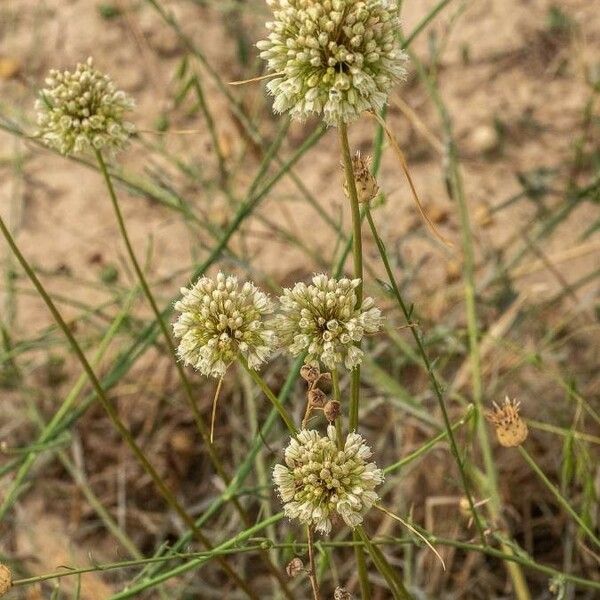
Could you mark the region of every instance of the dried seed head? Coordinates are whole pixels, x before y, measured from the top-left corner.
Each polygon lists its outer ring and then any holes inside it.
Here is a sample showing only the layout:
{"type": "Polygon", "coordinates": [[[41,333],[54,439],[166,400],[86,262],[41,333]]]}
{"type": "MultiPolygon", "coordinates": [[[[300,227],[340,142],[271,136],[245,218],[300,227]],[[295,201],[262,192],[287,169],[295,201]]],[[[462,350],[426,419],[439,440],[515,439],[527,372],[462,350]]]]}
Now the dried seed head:
{"type": "Polygon", "coordinates": [[[339,586],[335,588],[334,595],[334,600],[352,600],[353,596],[343,587],[339,586]]]}
{"type": "Polygon", "coordinates": [[[12,574],[9,568],[5,564],[0,564],[0,596],[4,596],[12,587],[12,574]]]}
{"type": "Polygon", "coordinates": [[[265,316],[272,314],[274,309],[272,301],[250,281],[240,285],[236,277],[219,273],[215,279],[202,277],[190,287],[181,289],[182,297],[175,305],[175,310],[181,313],[173,328],[175,337],[179,339],[178,354],[184,363],[193,366],[206,376],[221,377],[225,374],[227,367],[241,355],[245,357],[251,369],[256,370],[267,360],[275,345],[275,334],[265,322],[265,316]]]}
{"type": "Polygon", "coordinates": [[[327,436],[323,437],[318,431],[302,429],[290,442],[285,451],[285,464],[277,464],[273,471],[273,478],[284,506],[285,515],[291,519],[298,519],[302,524],[314,526],[316,530],[326,534],[331,531],[333,518],[338,514],[348,526],[355,527],[361,523],[364,515],[378,499],[375,489],[384,479],[383,471],[373,462],[367,462],[372,453],[362,437],[354,432],[347,436],[342,449],[338,448],[336,430],[331,424],[327,429],[327,436]]]}
{"type": "Polygon", "coordinates": [[[324,412],[325,416],[329,422],[335,421],[338,417],[340,413],[340,403],[334,400],[330,400],[325,404],[324,408],[324,412]]]}
{"type": "Polygon", "coordinates": [[[293,578],[297,576],[305,570],[303,562],[299,557],[295,557],[286,565],[286,572],[289,577],[293,578]]]}
{"type": "Polygon", "coordinates": [[[92,59],[88,58],[86,62],[77,64],[75,72],[51,70],[46,81],[48,87],[40,91],[40,98],[36,101],[37,119],[39,130],[38,134],[45,143],[65,155],[90,149],[105,149],[111,152],[121,149],[135,129],[133,125],[123,120],[124,113],[135,108],[133,99],[117,88],[108,76],[94,68],[92,59]]]}
{"type": "Polygon", "coordinates": [[[318,379],[320,375],[320,371],[318,365],[306,364],[301,367],[300,372],[301,377],[310,384],[314,383],[318,379]]]}
{"type": "Polygon", "coordinates": [[[486,412],[485,417],[496,427],[496,435],[500,444],[505,447],[515,447],[521,445],[526,439],[528,435],[528,428],[525,422],[519,415],[519,410],[520,402],[514,400],[510,400],[507,395],[503,404],[500,406],[494,402],[494,410],[486,412]]]}
{"type": "Polygon", "coordinates": [[[325,393],[321,390],[317,388],[313,388],[308,391],[307,396],[310,407],[323,408],[327,401],[327,397],[325,393]]]}
{"type": "Polygon", "coordinates": [[[325,394],[329,394],[332,390],[333,386],[332,377],[330,373],[322,373],[319,377],[314,383],[314,387],[322,390],[325,394]]]}
{"type": "Polygon", "coordinates": [[[322,363],[332,370],[342,363],[349,369],[354,369],[362,362],[363,352],[356,346],[366,334],[376,333],[382,326],[381,311],[374,306],[373,298],[367,298],[357,307],[356,289],[360,283],[360,279],[339,279],[331,278],[324,274],[313,276],[312,285],[298,283],[291,289],[285,289],[280,299],[281,310],[274,320],[275,328],[282,346],[295,356],[306,352],[306,364],[322,363]]]}
{"type": "MultiPolygon", "coordinates": [[[[370,170],[371,161],[371,157],[362,158],[360,151],[357,151],[352,159],[352,165],[357,193],[359,203],[367,203],[374,199],[379,194],[379,187],[376,179],[372,174],[370,170]]],[[[344,191],[347,197],[349,197],[349,193],[347,181],[344,181],[344,191]]]]}
{"type": "Polygon", "coordinates": [[[290,112],[292,117],[303,120],[314,114],[322,117],[328,125],[335,125],[340,121],[347,123],[358,118],[363,111],[379,112],[387,102],[387,97],[393,85],[404,78],[406,55],[402,50],[397,32],[399,28],[398,3],[387,0],[266,0],[273,11],[274,20],[266,24],[269,34],[267,39],[257,43],[261,58],[267,61],[269,70],[276,76],[267,84],[267,89],[274,97],[273,110],[278,113],[290,112]]]}

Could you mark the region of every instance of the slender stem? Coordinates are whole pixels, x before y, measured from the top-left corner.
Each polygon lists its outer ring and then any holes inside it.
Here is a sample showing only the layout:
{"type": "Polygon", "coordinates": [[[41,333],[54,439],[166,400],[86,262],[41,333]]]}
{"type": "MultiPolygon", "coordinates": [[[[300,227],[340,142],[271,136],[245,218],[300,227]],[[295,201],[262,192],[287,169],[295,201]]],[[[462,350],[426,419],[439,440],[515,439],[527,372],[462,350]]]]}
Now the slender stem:
{"type": "MultiPolygon", "coordinates": [[[[97,396],[113,425],[121,435],[146,472],[151,478],[167,503],[181,518],[192,531],[198,540],[209,549],[213,547],[201,531],[197,528],[193,520],[179,503],[173,493],[166,485],[158,473],[135,442],[129,431],[120,419],[117,412],[108,399],[100,383],[81,348],[57,308],[30,265],[21,252],[1,217],[0,218],[0,229],[12,251],[48,308],[56,322],[64,334],[87,375],[97,396]]],[[[227,573],[246,593],[250,598],[258,598],[248,586],[233,570],[223,558],[219,558],[220,565],[227,573]]]]}
{"type": "Polygon", "coordinates": [[[295,436],[298,431],[291,416],[258,372],[250,368],[247,361],[243,355],[239,354],[238,358],[243,367],[271,402],[292,435],[295,436]]]}
{"type": "MultiPolygon", "coordinates": [[[[364,551],[358,552],[357,553],[356,548],[361,546],[355,546],[355,557],[357,565],[359,583],[360,587],[362,600],[371,600],[371,591],[368,576],[365,553],[364,551]]],[[[360,539],[359,533],[353,530],[353,540],[357,543],[360,539]]]]}
{"type": "Polygon", "coordinates": [[[535,461],[523,446],[519,446],[519,451],[521,455],[544,484],[552,493],[560,504],[595,544],[600,547],[600,540],[577,513],[555,485],[550,481],[535,461]]]}
{"type": "MultiPolygon", "coordinates": [[[[409,326],[419,353],[423,361],[442,414],[452,453],[458,466],[464,491],[479,534],[484,544],[485,542],[483,526],[474,504],[466,471],[460,455],[440,385],[434,372],[430,361],[424,347],[417,327],[409,326]]],[[[375,240],[391,286],[395,297],[408,325],[411,325],[412,315],[404,302],[388,259],[385,246],[377,231],[369,206],[366,206],[366,215],[372,234],[375,240]]]]}
{"type": "Polygon", "coordinates": [[[311,585],[312,590],[313,600],[320,600],[320,593],[318,581],[316,573],[314,553],[313,540],[313,533],[312,529],[309,525],[307,528],[307,539],[309,562],[309,569],[308,574],[311,585]]]}
{"type": "MultiPolygon", "coordinates": [[[[356,290],[357,306],[362,305],[363,288],[362,230],[361,226],[362,222],[355,177],[353,169],[348,137],[347,124],[340,119],[338,125],[340,149],[344,166],[346,186],[350,202],[352,218],[352,249],[353,255],[354,277],[361,280],[356,290]]],[[[360,367],[356,366],[351,372],[351,393],[349,413],[349,431],[357,430],[359,419],[360,389],[360,367]]],[[[361,590],[366,598],[370,597],[369,584],[365,565],[364,548],[357,546],[355,551],[361,590]]]]}
{"type": "MultiPolygon", "coordinates": [[[[339,379],[339,373],[337,369],[333,369],[331,373],[332,377],[333,392],[334,398],[341,405],[341,395],[339,379]]],[[[341,411],[335,421],[336,434],[338,447],[341,449],[343,448],[343,438],[341,420],[341,411]]]]}
{"type": "MultiPolygon", "coordinates": [[[[362,305],[363,287],[363,270],[362,247],[361,217],[358,197],[350,150],[346,123],[340,120],[338,127],[340,148],[344,167],[346,186],[350,202],[352,217],[352,231],[354,277],[360,279],[360,283],[356,290],[357,306],[362,305]]],[[[360,368],[356,367],[351,373],[351,398],[349,420],[349,430],[355,430],[358,425],[358,416],[360,396],[360,368]]]]}

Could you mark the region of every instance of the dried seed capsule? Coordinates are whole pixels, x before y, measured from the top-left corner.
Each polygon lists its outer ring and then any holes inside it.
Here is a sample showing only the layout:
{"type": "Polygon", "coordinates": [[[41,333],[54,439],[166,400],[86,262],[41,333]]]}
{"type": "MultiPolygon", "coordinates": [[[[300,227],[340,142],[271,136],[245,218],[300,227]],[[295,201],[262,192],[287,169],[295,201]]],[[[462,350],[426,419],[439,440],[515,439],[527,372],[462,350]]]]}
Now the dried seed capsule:
{"type": "Polygon", "coordinates": [[[325,404],[324,409],[324,413],[326,418],[331,422],[335,421],[335,419],[339,416],[340,412],[340,403],[334,400],[330,400],[325,404]]]}
{"type": "Polygon", "coordinates": [[[528,428],[526,423],[519,415],[519,410],[520,402],[514,400],[510,400],[507,395],[503,404],[500,406],[494,402],[494,410],[486,412],[485,417],[496,427],[496,435],[500,444],[505,447],[515,447],[521,445],[526,439],[528,435],[528,428]]]}
{"type": "Polygon", "coordinates": [[[286,566],[286,572],[289,577],[293,578],[297,576],[304,571],[304,565],[302,560],[298,557],[294,557],[286,566]]]}
{"type": "MultiPolygon", "coordinates": [[[[352,158],[352,164],[358,199],[359,203],[367,203],[374,199],[379,194],[379,187],[376,179],[371,173],[370,169],[371,157],[363,158],[358,150],[352,158]]],[[[349,197],[349,193],[346,180],[344,181],[344,190],[347,197],[349,197]]]]}
{"type": "Polygon", "coordinates": [[[335,588],[334,595],[334,600],[352,600],[352,595],[344,588],[340,586],[339,586],[335,588]]]}
{"type": "Polygon", "coordinates": [[[301,377],[310,384],[312,384],[318,379],[320,375],[320,371],[318,366],[306,364],[301,367],[300,372],[301,377]]]}
{"type": "Polygon", "coordinates": [[[333,386],[332,381],[332,377],[330,373],[322,373],[319,377],[314,383],[314,387],[320,389],[326,394],[331,393],[333,386]]]}
{"type": "Polygon", "coordinates": [[[313,388],[308,391],[307,398],[308,396],[308,401],[311,407],[322,408],[326,405],[327,400],[327,396],[323,391],[317,388],[313,388]]]}

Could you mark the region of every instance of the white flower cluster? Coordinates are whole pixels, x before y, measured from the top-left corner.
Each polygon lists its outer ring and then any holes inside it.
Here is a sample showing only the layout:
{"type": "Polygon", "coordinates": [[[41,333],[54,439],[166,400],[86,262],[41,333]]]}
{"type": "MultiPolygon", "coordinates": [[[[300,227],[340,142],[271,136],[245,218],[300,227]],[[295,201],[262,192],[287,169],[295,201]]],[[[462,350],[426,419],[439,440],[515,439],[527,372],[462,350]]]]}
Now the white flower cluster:
{"type": "Polygon", "coordinates": [[[178,354],[185,364],[189,364],[207,376],[219,377],[223,376],[227,368],[240,354],[244,356],[252,369],[257,369],[267,360],[275,345],[275,334],[265,323],[265,316],[272,314],[274,309],[273,304],[267,295],[256,288],[254,284],[247,282],[240,286],[236,277],[219,273],[215,280],[203,276],[189,288],[181,288],[182,298],[175,305],[175,310],[181,313],[173,328],[175,337],[180,339],[178,354]]]}
{"type": "Polygon", "coordinates": [[[380,310],[374,307],[373,298],[366,298],[358,308],[355,290],[360,283],[359,279],[333,279],[322,273],[313,277],[313,285],[298,283],[291,289],[285,289],[283,295],[280,299],[281,311],[274,319],[276,331],[281,345],[295,355],[307,352],[306,363],[322,362],[328,369],[334,369],[342,362],[349,370],[354,368],[362,362],[363,352],[355,344],[361,341],[364,335],[375,333],[382,327],[382,319],[380,310]]]}
{"type": "Polygon", "coordinates": [[[284,512],[288,518],[297,519],[304,524],[314,526],[316,530],[326,534],[332,529],[332,516],[339,515],[348,526],[355,527],[363,521],[364,514],[379,499],[374,490],[384,479],[383,471],[372,462],[367,462],[372,453],[362,437],[355,433],[349,433],[342,449],[337,447],[335,426],[328,426],[327,436],[323,437],[316,430],[302,430],[295,439],[291,440],[285,451],[285,465],[277,464],[272,473],[284,506],[284,512]]]}
{"type": "Polygon", "coordinates": [[[322,115],[328,125],[356,120],[364,110],[379,111],[386,103],[390,88],[406,75],[404,64],[408,57],[402,50],[397,36],[399,23],[397,3],[386,0],[319,0],[267,0],[267,4],[273,9],[274,20],[265,24],[270,33],[267,39],[257,43],[261,58],[268,62],[268,67],[276,76],[266,87],[274,97],[274,111],[280,113],[290,111],[293,117],[304,119],[312,114],[322,115]]]}
{"type": "Polygon", "coordinates": [[[134,125],[123,120],[124,112],[134,109],[134,101],[124,92],[117,89],[109,77],[94,68],[92,59],[88,58],[85,63],[78,63],[75,72],[51,70],[46,81],[47,88],[42,90],[36,103],[39,130],[38,134],[45,143],[66,155],[88,149],[106,149],[112,152],[121,149],[134,129],[134,125]]]}

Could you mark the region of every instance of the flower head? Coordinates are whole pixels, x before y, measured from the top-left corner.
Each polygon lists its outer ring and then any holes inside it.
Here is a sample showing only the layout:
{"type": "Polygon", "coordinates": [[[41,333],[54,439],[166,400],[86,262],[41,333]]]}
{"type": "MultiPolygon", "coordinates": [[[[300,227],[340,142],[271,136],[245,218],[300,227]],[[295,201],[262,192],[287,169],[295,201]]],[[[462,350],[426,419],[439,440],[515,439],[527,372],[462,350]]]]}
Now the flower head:
{"type": "Polygon", "coordinates": [[[240,286],[236,277],[219,273],[215,279],[201,277],[191,288],[181,288],[182,299],[175,303],[175,310],[181,313],[173,327],[176,338],[180,339],[178,354],[185,364],[189,364],[207,376],[220,377],[224,375],[228,366],[241,355],[245,357],[251,369],[257,369],[266,361],[275,344],[275,333],[265,325],[264,317],[273,313],[273,304],[267,295],[256,288],[254,284],[247,282],[240,286]]]}
{"type": "Polygon", "coordinates": [[[302,430],[289,444],[285,451],[285,465],[277,464],[273,472],[274,481],[284,505],[284,513],[291,519],[296,519],[305,524],[314,526],[316,530],[326,534],[331,531],[333,517],[338,514],[348,526],[355,527],[360,524],[366,511],[379,499],[374,490],[384,479],[383,471],[373,462],[367,462],[372,453],[362,437],[355,433],[349,433],[342,449],[337,448],[335,427],[330,425],[327,430],[327,436],[323,437],[315,430],[302,430]]]}
{"type": "Polygon", "coordinates": [[[298,283],[291,289],[284,289],[284,295],[280,297],[281,311],[275,318],[275,327],[281,343],[294,355],[307,351],[306,363],[321,362],[331,370],[343,362],[348,369],[352,369],[361,363],[363,353],[355,344],[361,340],[365,334],[375,333],[381,328],[382,320],[380,310],[374,307],[373,298],[367,298],[356,308],[357,298],[355,290],[360,283],[359,279],[334,279],[320,273],[312,278],[313,285],[298,283]]]}
{"type": "Polygon", "coordinates": [[[83,151],[89,148],[98,150],[104,148],[112,152],[122,148],[130,134],[134,131],[134,125],[123,120],[124,112],[134,109],[134,101],[127,94],[117,89],[109,77],[94,68],[92,59],[88,58],[87,62],[77,64],[75,72],[51,70],[46,81],[48,87],[40,91],[40,97],[36,102],[38,117],[39,134],[45,143],[64,154],[83,151]]]}
{"type": "Polygon", "coordinates": [[[521,445],[526,439],[528,435],[528,427],[524,420],[520,417],[519,412],[520,402],[514,400],[510,400],[507,395],[503,404],[500,406],[494,402],[494,410],[486,412],[485,417],[496,427],[496,435],[500,444],[505,447],[513,447],[521,445]]]}
{"type": "Polygon", "coordinates": [[[378,111],[385,105],[390,88],[405,76],[406,55],[401,49],[397,34],[399,24],[397,3],[386,0],[267,0],[267,4],[273,8],[274,20],[265,24],[270,33],[267,39],[257,43],[261,58],[268,62],[268,67],[276,76],[266,87],[274,97],[274,111],[280,113],[290,111],[293,117],[304,119],[312,113],[322,116],[328,125],[355,120],[366,110],[378,111]]]}

